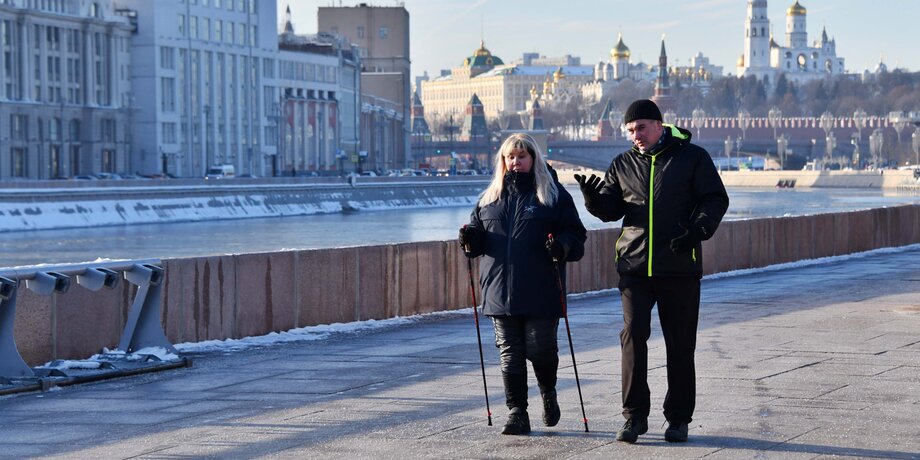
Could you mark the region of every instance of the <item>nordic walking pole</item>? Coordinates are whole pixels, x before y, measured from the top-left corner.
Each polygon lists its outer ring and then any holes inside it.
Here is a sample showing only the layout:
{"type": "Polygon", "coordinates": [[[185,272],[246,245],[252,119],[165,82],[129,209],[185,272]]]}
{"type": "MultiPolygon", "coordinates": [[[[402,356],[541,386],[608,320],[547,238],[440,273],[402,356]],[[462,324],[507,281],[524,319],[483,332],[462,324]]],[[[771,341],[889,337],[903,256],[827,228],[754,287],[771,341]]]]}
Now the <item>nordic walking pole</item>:
{"type": "Polygon", "coordinates": [[[492,426],[491,412],[489,402],[484,364],[482,345],[475,293],[472,262],[472,258],[467,258],[468,264],[468,271],[470,283],[470,289],[477,335],[482,373],[488,421],[488,426],[492,426]]]}
{"type": "MultiPolygon", "coordinates": [[[[557,258],[553,257],[553,263],[556,279],[560,292],[560,302],[562,307],[563,317],[565,322],[569,345],[573,363],[573,368],[581,407],[583,416],[583,420],[585,428],[585,432],[589,432],[588,421],[585,411],[575,357],[574,349],[570,330],[569,321],[567,315],[567,304],[564,287],[562,283],[561,273],[558,266],[560,262],[557,258]]],[[[553,241],[553,235],[549,233],[548,238],[551,246],[553,241]]]]}

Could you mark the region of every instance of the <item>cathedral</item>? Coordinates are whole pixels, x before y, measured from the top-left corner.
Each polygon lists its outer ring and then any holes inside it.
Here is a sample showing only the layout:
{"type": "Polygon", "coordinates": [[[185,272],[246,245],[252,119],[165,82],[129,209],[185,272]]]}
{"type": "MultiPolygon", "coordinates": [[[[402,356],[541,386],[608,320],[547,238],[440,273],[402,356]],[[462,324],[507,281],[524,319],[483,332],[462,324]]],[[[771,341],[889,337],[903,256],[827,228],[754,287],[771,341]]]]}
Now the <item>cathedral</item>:
{"type": "Polygon", "coordinates": [[[744,51],[738,61],[737,72],[740,77],[751,75],[772,85],[781,73],[791,82],[802,83],[832,75],[845,74],[844,59],[836,55],[836,41],[828,38],[826,30],[822,30],[821,38],[809,46],[806,25],[807,10],[797,1],[786,10],[785,46],[781,46],[774,41],[767,15],[767,0],[748,0],[744,42],[744,51]]]}

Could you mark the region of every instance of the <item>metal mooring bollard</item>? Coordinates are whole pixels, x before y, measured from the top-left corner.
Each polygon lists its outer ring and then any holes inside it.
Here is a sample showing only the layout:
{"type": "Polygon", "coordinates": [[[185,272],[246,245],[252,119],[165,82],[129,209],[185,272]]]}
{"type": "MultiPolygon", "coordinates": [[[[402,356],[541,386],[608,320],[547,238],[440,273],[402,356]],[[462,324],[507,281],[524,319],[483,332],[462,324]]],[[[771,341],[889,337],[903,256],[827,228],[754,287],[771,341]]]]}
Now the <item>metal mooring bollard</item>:
{"type": "Polygon", "coordinates": [[[53,386],[190,365],[190,360],[179,357],[176,349],[167,339],[160,322],[160,314],[164,273],[159,260],[151,259],[50,266],[24,267],[0,270],[0,394],[39,389],[43,391],[53,386]],[[40,295],[66,294],[74,279],[78,285],[93,291],[116,288],[121,277],[138,287],[117,349],[94,357],[77,367],[56,365],[59,361],[31,369],[23,359],[16,346],[14,332],[17,292],[22,280],[27,288],[40,295]],[[164,353],[144,353],[145,350],[162,349],[164,353]]]}

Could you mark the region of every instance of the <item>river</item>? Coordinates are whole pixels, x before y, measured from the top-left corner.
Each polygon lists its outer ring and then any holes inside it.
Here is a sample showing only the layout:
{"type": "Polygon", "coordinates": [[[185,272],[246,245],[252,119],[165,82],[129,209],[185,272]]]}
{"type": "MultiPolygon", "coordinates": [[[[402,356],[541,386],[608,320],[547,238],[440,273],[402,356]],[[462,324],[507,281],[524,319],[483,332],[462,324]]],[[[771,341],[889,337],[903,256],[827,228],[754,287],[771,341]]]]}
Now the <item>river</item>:
{"type": "MultiPolygon", "coordinates": [[[[55,263],[72,263],[105,259],[164,258],[368,245],[451,239],[456,237],[458,228],[469,220],[470,207],[443,207],[439,208],[404,208],[380,211],[186,223],[177,223],[0,233],[0,267],[55,263]]],[[[823,213],[891,206],[908,203],[920,203],[920,195],[875,189],[838,189],[816,188],[789,189],[757,188],[729,188],[730,204],[726,220],[823,213]]],[[[586,212],[578,187],[569,186],[586,227],[591,230],[615,225],[603,223],[586,212]]]]}

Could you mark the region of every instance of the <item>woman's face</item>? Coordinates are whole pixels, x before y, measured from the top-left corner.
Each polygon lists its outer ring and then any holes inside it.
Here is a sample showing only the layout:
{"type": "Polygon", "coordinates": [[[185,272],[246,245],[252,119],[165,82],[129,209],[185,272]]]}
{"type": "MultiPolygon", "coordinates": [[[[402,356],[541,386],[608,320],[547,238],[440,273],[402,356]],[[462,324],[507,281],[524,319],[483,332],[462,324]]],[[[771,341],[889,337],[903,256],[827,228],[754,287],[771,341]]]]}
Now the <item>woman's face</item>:
{"type": "Polygon", "coordinates": [[[504,161],[506,170],[527,173],[531,171],[533,164],[533,157],[524,149],[514,149],[504,155],[504,161]]]}

